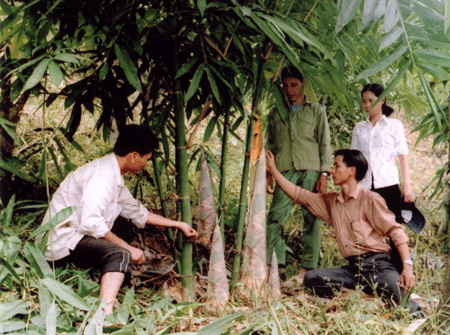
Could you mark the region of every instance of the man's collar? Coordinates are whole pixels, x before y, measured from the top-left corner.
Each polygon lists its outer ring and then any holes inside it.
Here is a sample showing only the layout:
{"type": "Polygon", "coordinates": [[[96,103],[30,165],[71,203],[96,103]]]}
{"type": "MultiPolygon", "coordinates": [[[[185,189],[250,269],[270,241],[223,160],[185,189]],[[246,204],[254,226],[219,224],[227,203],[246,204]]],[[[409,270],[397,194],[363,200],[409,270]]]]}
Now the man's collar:
{"type": "MultiPolygon", "coordinates": [[[[358,182],[355,187],[352,191],[349,196],[349,200],[351,198],[357,199],[361,190],[361,186],[360,186],[359,182],[358,182]]],[[[341,191],[338,195],[337,200],[342,203],[344,202],[344,196],[342,190],[341,191]]]]}

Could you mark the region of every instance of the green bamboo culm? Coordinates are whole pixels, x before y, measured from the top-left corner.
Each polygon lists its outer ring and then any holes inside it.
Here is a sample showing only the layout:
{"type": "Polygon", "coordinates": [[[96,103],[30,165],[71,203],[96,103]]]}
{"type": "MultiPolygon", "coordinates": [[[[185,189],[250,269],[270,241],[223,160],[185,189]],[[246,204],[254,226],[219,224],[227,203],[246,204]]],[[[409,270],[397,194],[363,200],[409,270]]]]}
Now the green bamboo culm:
{"type": "MultiPolygon", "coordinates": [[[[186,145],[184,100],[181,93],[182,89],[180,79],[175,80],[175,98],[174,103],[176,136],[175,134],[176,156],[177,184],[178,187],[179,203],[181,211],[181,220],[192,227],[191,216],[191,210],[189,188],[187,150],[186,145]]],[[[193,248],[192,243],[186,241],[182,244],[181,265],[181,270],[183,293],[183,299],[186,301],[194,301],[193,277],[192,266],[192,254],[193,248]]],[[[174,74],[178,72],[179,66],[177,58],[174,58],[174,65],[175,69],[174,74]]],[[[181,232],[179,232],[179,239],[183,238],[181,232]]]]}
{"type": "Polygon", "coordinates": [[[228,150],[229,121],[230,115],[230,109],[227,103],[224,107],[225,117],[223,126],[222,147],[220,169],[221,177],[220,175],[219,196],[219,221],[222,238],[222,241],[225,242],[225,214],[226,216],[225,207],[225,195],[226,173],[226,162],[228,150]]]}
{"type": "Polygon", "coordinates": [[[266,87],[266,80],[264,74],[265,68],[272,49],[270,42],[267,46],[268,50],[265,57],[257,58],[258,63],[256,66],[254,74],[256,78],[253,95],[252,104],[252,111],[248,126],[246,138],[246,145],[244,163],[239,206],[238,221],[235,246],[236,250],[233,260],[231,279],[231,290],[235,290],[234,289],[239,280],[240,270],[242,255],[242,249],[244,233],[245,217],[247,209],[247,189],[249,178],[250,156],[252,145],[255,117],[260,112],[258,107],[263,99],[263,97],[267,90],[266,87]]]}
{"type": "MultiPolygon", "coordinates": [[[[168,218],[169,214],[165,200],[166,194],[163,187],[161,179],[161,172],[158,166],[158,164],[155,153],[152,156],[152,161],[154,168],[154,177],[155,179],[162,208],[164,217],[168,218]]],[[[181,273],[181,263],[178,251],[173,247],[173,255],[176,261],[177,267],[178,272],[181,273]]],[[[168,228],[169,238],[173,241],[175,238],[172,228],[168,228]]]]}
{"type": "Polygon", "coordinates": [[[238,221],[236,236],[236,245],[235,243],[236,252],[233,258],[232,274],[231,281],[231,290],[233,290],[235,286],[238,282],[240,273],[240,267],[242,256],[242,249],[244,230],[245,221],[245,217],[247,209],[247,189],[249,178],[250,154],[252,143],[254,123],[255,122],[254,118],[250,117],[248,124],[246,139],[246,145],[242,180],[241,185],[240,200],[239,204],[238,221]]]}

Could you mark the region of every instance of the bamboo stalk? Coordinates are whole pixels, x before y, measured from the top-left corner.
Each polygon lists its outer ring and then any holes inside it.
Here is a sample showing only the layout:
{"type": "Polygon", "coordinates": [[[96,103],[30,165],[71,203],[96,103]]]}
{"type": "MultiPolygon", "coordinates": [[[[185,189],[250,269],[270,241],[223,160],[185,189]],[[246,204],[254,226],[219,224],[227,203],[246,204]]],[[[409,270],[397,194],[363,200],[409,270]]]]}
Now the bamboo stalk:
{"type": "Polygon", "coordinates": [[[225,220],[225,195],[226,173],[226,162],[228,150],[229,121],[230,117],[230,111],[229,104],[227,103],[222,106],[225,110],[224,126],[222,140],[222,148],[220,166],[220,173],[221,171],[219,190],[219,222],[223,241],[225,241],[225,234],[224,230],[225,220]]]}
{"type": "Polygon", "coordinates": [[[239,279],[240,265],[242,257],[242,250],[245,216],[247,208],[247,189],[249,177],[248,174],[249,173],[251,142],[252,142],[254,122],[254,118],[250,118],[248,125],[246,140],[246,148],[244,161],[243,174],[241,184],[240,201],[239,206],[238,219],[238,223],[236,235],[236,252],[233,258],[232,276],[231,289],[233,290],[237,283],[239,279]]]}
{"type": "MultiPolygon", "coordinates": [[[[181,220],[192,227],[191,214],[191,210],[189,188],[188,161],[186,144],[185,113],[181,81],[178,79],[174,81],[175,93],[174,106],[176,135],[175,133],[176,157],[177,185],[179,197],[179,204],[181,211],[181,220]]],[[[193,276],[192,269],[192,258],[193,244],[186,240],[182,242],[181,265],[181,270],[183,293],[183,299],[186,301],[194,301],[195,297],[193,276]]],[[[174,57],[174,75],[180,69],[179,62],[177,57],[174,57]]],[[[177,55],[176,44],[174,40],[174,55],[177,55]]],[[[179,242],[183,239],[181,231],[178,235],[179,242]]]]}

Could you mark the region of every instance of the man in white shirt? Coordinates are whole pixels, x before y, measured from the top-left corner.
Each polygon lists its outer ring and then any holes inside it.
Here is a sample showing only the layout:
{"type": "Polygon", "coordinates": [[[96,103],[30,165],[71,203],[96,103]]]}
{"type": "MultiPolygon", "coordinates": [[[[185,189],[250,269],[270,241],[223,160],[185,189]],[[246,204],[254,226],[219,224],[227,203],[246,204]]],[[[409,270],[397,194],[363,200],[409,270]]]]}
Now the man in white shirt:
{"type": "MultiPolygon", "coordinates": [[[[100,297],[107,303],[106,314],[112,313],[114,302],[126,275],[131,275],[130,263],[141,264],[146,260],[143,251],[130,245],[111,231],[115,221],[119,216],[131,220],[136,226],[141,228],[148,224],[159,226],[178,228],[189,238],[197,237],[197,232],[186,223],[165,218],[159,215],[149,212],[140,202],[133,198],[129,190],[125,187],[122,175],[126,173],[136,174],[146,165],[147,161],[158,146],[157,138],[148,130],[142,126],[130,125],[125,127],[120,134],[114,147],[114,152],[84,165],[68,175],[54,194],[42,224],[47,223],[49,219],[63,209],[72,206],[76,207],[75,212],[67,219],[52,229],[48,234],[47,247],[44,255],[47,260],[61,264],[68,262],[73,262],[79,266],[90,267],[95,266],[101,269],[100,297]]],[[[43,236],[37,238],[36,242],[39,243],[43,236]]]]}

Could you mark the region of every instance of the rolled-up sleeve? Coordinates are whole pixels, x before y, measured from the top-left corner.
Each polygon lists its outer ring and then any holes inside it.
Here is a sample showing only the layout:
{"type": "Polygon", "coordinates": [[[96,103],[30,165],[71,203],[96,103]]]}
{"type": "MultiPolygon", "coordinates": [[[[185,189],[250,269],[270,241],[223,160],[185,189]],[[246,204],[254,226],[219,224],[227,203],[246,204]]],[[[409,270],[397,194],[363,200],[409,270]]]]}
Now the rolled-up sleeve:
{"type": "Polygon", "coordinates": [[[374,194],[368,208],[366,214],[369,218],[369,222],[375,223],[374,228],[379,230],[384,236],[389,236],[392,240],[396,246],[403,244],[408,242],[408,237],[405,232],[402,225],[395,221],[395,216],[387,207],[385,202],[383,198],[377,194],[374,194]]]}
{"type": "Polygon", "coordinates": [[[137,227],[142,228],[145,226],[147,219],[148,214],[148,210],[137,200],[132,196],[129,190],[125,187],[123,187],[120,193],[118,202],[123,208],[121,214],[124,218],[131,219],[132,221],[137,227]]]}
{"type": "Polygon", "coordinates": [[[304,205],[308,210],[312,214],[318,218],[332,225],[331,218],[329,208],[327,205],[327,194],[321,194],[313,193],[300,187],[296,187],[295,195],[292,200],[293,203],[304,205]]]}

